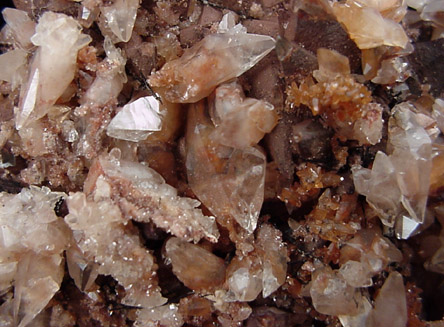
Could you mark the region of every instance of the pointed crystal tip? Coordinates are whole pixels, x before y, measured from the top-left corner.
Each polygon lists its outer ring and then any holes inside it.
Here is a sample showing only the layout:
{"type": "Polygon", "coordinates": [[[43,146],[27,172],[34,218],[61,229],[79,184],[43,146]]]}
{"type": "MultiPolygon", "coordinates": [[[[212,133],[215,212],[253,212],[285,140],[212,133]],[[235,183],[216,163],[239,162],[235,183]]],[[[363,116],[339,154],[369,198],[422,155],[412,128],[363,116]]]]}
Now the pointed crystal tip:
{"type": "Polygon", "coordinates": [[[136,142],[146,139],[150,134],[156,131],[160,131],[162,126],[162,116],[160,112],[160,102],[153,96],[149,96],[140,98],[133,102],[127,104],[122,109],[111,121],[107,128],[107,134],[108,136],[129,141],[136,142]]]}

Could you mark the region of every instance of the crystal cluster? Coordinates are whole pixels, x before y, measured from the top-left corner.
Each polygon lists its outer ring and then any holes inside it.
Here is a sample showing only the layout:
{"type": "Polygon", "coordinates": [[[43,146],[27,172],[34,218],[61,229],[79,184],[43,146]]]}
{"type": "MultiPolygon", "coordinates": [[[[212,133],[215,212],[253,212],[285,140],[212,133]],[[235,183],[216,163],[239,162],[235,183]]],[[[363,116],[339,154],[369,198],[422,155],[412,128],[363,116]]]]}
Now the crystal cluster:
{"type": "Polygon", "coordinates": [[[413,327],[442,326],[444,317],[444,79],[444,9],[442,0],[244,0],[240,1],[38,0],[12,0],[14,8],[1,9],[4,23],[0,30],[0,327],[87,327],[274,326],[413,327]]]}
{"type": "Polygon", "coordinates": [[[318,83],[316,83],[310,78],[303,81],[298,88],[294,82],[288,90],[288,100],[293,106],[308,105],[312,111],[313,115],[322,115],[328,125],[336,129],[339,135],[346,138],[356,139],[362,144],[375,144],[379,142],[381,138],[382,128],[382,108],[376,103],[372,103],[370,93],[365,86],[356,82],[350,74],[349,62],[348,58],[334,51],[320,48],[317,53],[319,69],[314,71],[313,75],[318,83]]]}
{"type": "Polygon", "coordinates": [[[23,327],[29,325],[40,311],[44,308],[59,289],[64,275],[64,264],[63,253],[71,241],[71,232],[64,222],[56,216],[53,207],[55,203],[64,197],[64,193],[53,193],[47,188],[34,187],[24,188],[19,194],[15,195],[0,192],[0,219],[1,233],[0,240],[1,244],[0,261],[0,293],[7,292],[11,286],[14,290],[14,298],[6,301],[1,305],[0,310],[4,313],[2,319],[15,325],[23,327]]]}
{"type": "Polygon", "coordinates": [[[392,227],[396,224],[398,236],[407,239],[424,220],[430,182],[432,147],[431,140],[427,132],[418,121],[418,116],[412,110],[408,103],[402,103],[393,109],[393,116],[389,119],[388,155],[381,151],[376,154],[372,169],[355,167],[353,171],[353,176],[357,192],[365,195],[369,204],[376,210],[384,225],[392,227]]]}
{"type": "Polygon", "coordinates": [[[19,130],[45,115],[51,107],[64,92],[73,79],[75,75],[77,55],[78,51],[89,43],[92,39],[87,35],[83,34],[77,21],[67,15],[48,12],[41,16],[37,25],[35,34],[31,38],[32,44],[38,47],[30,64],[29,79],[24,87],[23,96],[20,100],[20,109],[17,114],[16,121],[16,128],[19,130]]]}
{"type": "Polygon", "coordinates": [[[273,49],[275,44],[274,39],[268,36],[251,34],[247,33],[244,27],[239,24],[221,33],[211,34],[189,49],[185,51],[181,58],[172,61],[163,66],[161,70],[152,75],[148,80],[149,84],[159,92],[167,101],[185,103],[196,102],[209,95],[218,85],[241,75],[263,58],[273,49]],[[196,74],[201,78],[195,79],[196,74]]]}

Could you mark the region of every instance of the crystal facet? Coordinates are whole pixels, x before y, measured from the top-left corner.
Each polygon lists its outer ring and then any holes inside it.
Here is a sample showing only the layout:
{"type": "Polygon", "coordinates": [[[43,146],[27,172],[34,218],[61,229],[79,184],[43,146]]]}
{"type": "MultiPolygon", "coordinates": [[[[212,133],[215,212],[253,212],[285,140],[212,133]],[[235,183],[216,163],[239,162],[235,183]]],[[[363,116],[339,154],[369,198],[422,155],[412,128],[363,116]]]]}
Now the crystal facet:
{"type": "Polygon", "coordinates": [[[218,85],[241,75],[252,67],[270,52],[276,46],[273,38],[263,35],[250,34],[235,27],[223,33],[210,34],[191,48],[186,50],[181,58],[166,63],[161,70],[151,75],[148,81],[150,86],[160,93],[162,97],[171,102],[191,103],[196,102],[209,95],[218,85]]]}
{"type": "Polygon", "coordinates": [[[162,124],[161,113],[159,108],[160,104],[158,100],[153,96],[149,96],[140,98],[133,102],[127,104],[122,109],[111,121],[107,128],[107,135],[116,138],[136,142],[146,139],[153,132],[161,130],[162,124]]]}

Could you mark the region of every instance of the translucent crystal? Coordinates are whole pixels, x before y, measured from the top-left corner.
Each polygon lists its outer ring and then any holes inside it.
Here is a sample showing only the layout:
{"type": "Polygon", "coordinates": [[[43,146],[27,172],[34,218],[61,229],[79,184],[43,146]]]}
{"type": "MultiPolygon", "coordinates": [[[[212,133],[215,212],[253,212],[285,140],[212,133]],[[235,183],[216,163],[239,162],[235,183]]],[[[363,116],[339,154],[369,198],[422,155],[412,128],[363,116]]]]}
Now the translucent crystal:
{"type": "Polygon", "coordinates": [[[53,209],[55,204],[64,194],[53,192],[46,188],[31,187],[23,189],[21,193],[14,195],[0,192],[0,204],[2,208],[0,212],[0,294],[10,287],[14,285],[13,314],[18,326],[27,326],[34,318],[48,303],[60,287],[64,273],[63,252],[67,247],[71,237],[71,233],[63,221],[56,216],[53,209]]]}
{"type": "Polygon", "coordinates": [[[116,138],[136,142],[146,139],[152,132],[161,130],[162,120],[159,101],[153,96],[139,98],[136,101],[126,104],[111,121],[107,128],[107,135],[116,138]]]}
{"type": "Polygon", "coordinates": [[[353,0],[349,0],[345,3],[334,3],[333,8],[334,13],[340,23],[344,24],[348,31],[350,38],[354,40],[360,49],[366,49],[373,48],[384,45],[391,46],[395,46],[405,48],[408,42],[408,38],[401,25],[390,19],[384,18],[378,10],[374,8],[361,5],[353,0]]]}
{"type": "Polygon", "coordinates": [[[368,287],[372,285],[372,278],[386,268],[389,263],[401,261],[403,257],[401,252],[386,238],[382,236],[380,231],[376,229],[364,229],[359,231],[356,235],[343,246],[341,250],[340,261],[341,266],[337,273],[351,286],[356,287],[368,287]]]}
{"type": "Polygon", "coordinates": [[[232,217],[247,231],[251,233],[255,230],[260,209],[262,205],[264,194],[265,166],[266,162],[265,157],[257,148],[249,147],[241,150],[225,147],[212,142],[210,134],[215,129],[204,115],[204,102],[192,105],[189,111],[187,133],[186,139],[187,143],[187,155],[186,162],[188,181],[193,191],[197,196],[219,220],[225,217],[232,217]]]}
{"type": "Polygon", "coordinates": [[[126,60],[119,49],[115,47],[109,38],[105,37],[104,48],[107,57],[100,63],[97,71],[97,75],[94,81],[80,101],[82,105],[98,106],[102,106],[116,99],[123,87],[123,85],[127,80],[125,69],[126,60]]]}
{"type": "Polygon", "coordinates": [[[68,269],[69,274],[74,281],[77,287],[82,291],[89,291],[93,285],[98,275],[98,264],[97,264],[86,259],[81,251],[76,245],[73,245],[67,249],[66,253],[66,257],[68,269]]]}
{"type": "Polygon", "coordinates": [[[139,6],[139,0],[115,0],[111,6],[104,6],[100,9],[106,19],[108,26],[118,39],[123,42],[128,42],[131,37],[137,14],[137,10],[139,6]]]}
{"type": "Polygon", "coordinates": [[[354,315],[359,312],[357,304],[361,296],[358,292],[336,273],[332,271],[329,267],[327,267],[316,270],[312,277],[312,281],[310,289],[310,294],[315,308],[318,312],[329,315],[354,315]]]}
{"type": "Polygon", "coordinates": [[[59,289],[63,278],[64,272],[63,259],[61,254],[55,254],[51,256],[41,256],[33,257],[33,253],[28,253],[19,263],[17,271],[14,293],[14,315],[20,322],[17,327],[25,327],[41,312],[59,289]]]}
{"type": "Polygon", "coordinates": [[[191,48],[186,50],[181,58],[166,63],[161,70],[151,75],[148,81],[151,86],[170,102],[193,103],[209,95],[217,85],[239,76],[252,67],[270,52],[276,46],[273,38],[263,35],[249,34],[235,26],[224,33],[210,34],[191,48]]]}
{"type": "Polygon", "coordinates": [[[107,192],[104,184],[97,192],[96,201],[88,200],[84,193],[79,192],[71,194],[67,199],[69,213],[64,219],[73,231],[76,242],[86,259],[90,262],[99,264],[98,274],[109,275],[115,278],[117,282],[125,288],[126,294],[122,301],[123,304],[148,308],[154,307],[165,303],[166,299],[162,297],[154,276],[154,260],[152,255],[140,242],[139,235],[128,226],[128,222],[123,218],[118,206],[113,204],[109,198],[99,196],[107,192]]]}
{"type": "Polygon", "coordinates": [[[262,293],[264,298],[267,297],[278,289],[286,281],[287,263],[287,249],[285,245],[282,241],[282,233],[270,225],[264,223],[259,230],[257,238],[258,247],[263,251],[262,260],[263,269],[262,282],[262,293]]]}
{"type": "Polygon", "coordinates": [[[249,256],[244,258],[240,257],[237,257],[232,260],[227,270],[227,282],[229,289],[227,296],[227,299],[233,301],[254,301],[261,292],[263,288],[262,274],[263,272],[258,258],[254,256],[249,256]]]}
{"type": "Polygon", "coordinates": [[[150,309],[143,309],[138,311],[136,320],[134,324],[135,327],[155,327],[162,326],[175,327],[179,327],[183,325],[183,320],[178,307],[176,304],[167,304],[165,305],[150,309]]]}
{"type": "MultiPolygon", "coordinates": [[[[389,155],[379,152],[377,153],[371,170],[357,167],[352,169],[356,190],[367,197],[367,201],[376,211],[385,225],[393,227],[397,218],[401,220],[403,215],[418,223],[423,223],[430,182],[431,162],[432,153],[431,140],[424,128],[418,122],[416,116],[407,103],[403,103],[394,107],[393,114],[389,121],[389,155]]],[[[399,233],[399,237],[406,238],[412,233],[411,228],[417,228],[414,224],[404,224],[402,229],[399,233]]]]}
{"type": "Polygon", "coordinates": [[[198,242],[203,236],[213,243],[217,241],[219,234],[214,217],[210,217],[203,215],[201,210],[197,208],[201,202],[190,198],[178,196],[175,188],[167,184],[161,175],[152,169],[139,163],[120,159],[120,151],[116,149],[109,155],[102,155],[93,163],[85,184],[85,191],[91,193],[103,186],[107,193],[103,197],[117,196],[118,202],[123,211],[126,218],[133,219],[140,222],[153,222],[159,227],[173,234],[186,240],[198,242]],[[125,194],[132,194],[131,198],[128,199],[117,192],[117,189],[125,190],[125,194]],[[111,189],[107,190],[112,186],[115,193],[111,194],[111,189]]]}
{"type": "Polygon", "coordinates": [[[168,240],[165,246],[166,256],[171,262],[174,274],[188,287],[195,291],[203,292],[204,291],[212,291],[221,287],[225,279],[225,266],[223,260],[205,249],[201,247],[173,237],[168,240]]]}
{"type": "Polygon", "coordinates": [[[444,133],[444,100],[439,98],[437,98],[436,100],[435,98],[435,103],[433,104],[433,108],[432,115],[433,117],[436,121],[441,133],[444,133]]]}
{"type": "Polygon", "coordinates": [[[359,327],[368,326],[367,322],[373,308],[371,304],[367,298],[363,296],[358,304],[359,309],[358,310],[358,314],[354,315],[342,315],[338,316],[339,319],[343,327],[359,327]]]}
{"type": "Polygon", "coordinates": [[[405,1],[401,0],[353,0],[358,4],[378,10],[384,18],[388,18],[393,20],[399,23],[404,16],[406,12],[407,8],[405,1]]]}
{"type": "Polygon", "coordinates": [[[277,123],[277,115],[272,105],[264,101],[251,98],[245,98],[241,87],[237,82],[220,85],[215,91],[215,97],[214,110],[212,113],[212,119],[216,126],[215,130],[211,133],[211,138],[218,143],[236,148],[244,148],[255,145],[262,139],[265,134],[270,132],[277,123]]]}
{"type": "Polygon", "coordinates": [[[58,14],[51,12],[45,12],[40,18],[39,22],[36,28],[36,32],[31,39],[32,43],[38,47],[31,64],[28,83],[24,90],[20,100],[20,109],[17,114],[16,119],[16,126],[18,130],[31,121],[43,117],[62,94],[74,78],[78,50],[85,46],[91,41],[91,37],[81,33],[81,28],[75,19],[63,14],[58,14]]]}
{"type": "Polygon", "coordinates": [[[0,80],[6,81],[10,83],[13,89],[20,85],[25,79],[26,73],[26,69],[27,55],[26,51],[20,49],[16,49],[5,53],[0,55],[0,80]]]}
{"type": "Polygon", "coordinates": [[[435,23],[436,25],[440,26],[444,26],[444,20],[443,16],[444,10],[444,4],[442,1],[438,0],[434,0],[430,1],[427,1],[421,11],[421,18],[426,21],[431,21],[435,23]]]}
{"type": "Polygon", "coordinates": [[[25,11],[20,10],[13,8],[5,8],[2,12],[3,17],[7,24],[11,29],[15,40],[21,48],[28,50],[28,49],[32,48],[31,38],[35,31],[36,24],[28,15],[25,11]]]}
{"type": "Polygon", "coordinates": [[[261,291],[264,298],[267,297],[277,290],[286,281],[287,263],[287,250],[286,246],[282,241],[282,233],[267,223],[260,227],[254,246],[255,250],[247,256],[239,255],[234,258],[227,269],[227,281],[229,289],[227,296],[228,301],[254,301],[261,291]]]}
{"type": "Polygon", "coordinates": [[[372,320],[373,326],[382,326],[405,327],[408,319],[407,312],[407,308],[406,293],[403,281],[403,278],[401,274],[395,271],[390,273],[375,300],[375,306],[371,316],[372,320]]]}

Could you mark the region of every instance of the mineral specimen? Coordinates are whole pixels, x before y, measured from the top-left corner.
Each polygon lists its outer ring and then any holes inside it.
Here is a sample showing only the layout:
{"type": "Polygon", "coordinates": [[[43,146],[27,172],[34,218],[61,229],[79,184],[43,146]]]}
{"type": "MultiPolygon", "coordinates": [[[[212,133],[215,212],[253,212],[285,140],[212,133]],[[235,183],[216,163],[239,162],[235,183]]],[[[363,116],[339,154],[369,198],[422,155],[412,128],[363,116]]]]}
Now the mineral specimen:
{"type": "Polygon", "coordinates": [[[397,224],[397,235],[402,238],[408,238],[424,220],[427,199],[430,182],[431,160],[432,150],[430,138],[425,130],[418,122],[416,115],[407,103],[403,103],[394,108],[394,113],[389,122],[389,155],[382,152],[377,153],[371,170],[357,167],[353,169],[353,176],[357,192],[366,196],[368,202],[377,212],[384,224],[391,227],[397,224]]]}
{"type": "Polygon", "coordinates": [[[36,28],[36,33],[32,36],[31,41],[38,49],[35,53],[30,67],[29,78],[20,101],[20,111],[18,111],[16,119],[16,128],[20,129],[31,122],[44,116],[63,93],[74,78],[76,68],[77,52],[91,41],[90,37],[82,33],[80,26],[75,19],[66,15],[47,12],[40,18],[36,28]]]}
{"type": "Polygon", "coordinates": [[[178,0],[4,0],[0,40],[0,327],[116,327],[245,326],[442,327],[444,315],[444,79],[444,9],[442,0],[178,0]]]}
{"type": "Polygon", "coordinates": [[[205,115],[205,105],[202,101],[189,107],[187,134],[187,153],[186,162],[188,178],[191,189],[212,213],[221,220],[228,217],[234,218],[249,234],[255,230],[264,194],[265,158],[262,152],[256,148],[250,147],[239,149],[224,146],[210,139],[212,134],[216,129],[205,115]]]}
{"type": "Polygon", "coordinates": [[[136,142],[146,139],[151,134],[156,131],[160,131],[162,126],[162,122],[159,102],[154,96],[141,98],[124,106],[120,112],[113,118],[107,128],[107,135],[113,137],[120,139],[136,142]]]}
{"type": "Polygon", "coordinates": [[[45,307],[60,287],[63,278],[64,270],[63,252],[71,241],[71,232],[64,222],[58,218],[53,210],[54,204],[65,194],[52,192],[47,188],[39,188],[34,186],[28,189],[23,189],[17,196],[1,192],[0,197],[1,208],[0,215],[1,234],[0,239],[1,250],[0,255],[0,292],[4,293],[9,287],[14,286],[14,298],[3,303],[2,310],[10,308],[14,323],[21,327],[27,326],[45,307]]]}
{"type": "Polygon", "coordinates": [[[158,226],[179,237],[197,242],[203,237],[213,242],[217,241],[219,234],[214,217],[204,216],[198,207],[200,203],[194,199],[178,196],[175,188],[165,183],[164,179],[155,171],[139,163],[131,161],[126,161],[120,158],[121,152],[117,149],[113,149],[109,155],[103,155],[96,159],[85,182],[84,189],[87,194],[92,194],[96,192],[105,192],[104,196],[111,197],[120,208],[124,216],[129,219],[133,219],[140,222],[147,222],[152,221],[158,226]]]}
{"type": "Polygon", "coordinates": [[[209,35],[191,48],[186,50],[180,59],[171,61],[164,65],[160,71],[155,73],[148,79],[148,83],[166,99],[171,102],[194,103],[209,95],[218,85],[239,76],[252,67],[270,52],[276,46],[273,38],[266,36],[246,33],[245,28],[239,24],[225,31],[209,35]]]}

